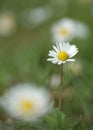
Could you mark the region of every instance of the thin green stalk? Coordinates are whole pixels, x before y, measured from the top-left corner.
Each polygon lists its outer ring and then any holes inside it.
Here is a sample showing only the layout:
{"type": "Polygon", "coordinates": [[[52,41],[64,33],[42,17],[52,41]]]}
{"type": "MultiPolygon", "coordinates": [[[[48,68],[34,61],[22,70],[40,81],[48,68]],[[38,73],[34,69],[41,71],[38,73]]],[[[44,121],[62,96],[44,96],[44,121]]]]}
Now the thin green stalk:
{"type": "Polygon", "coordinates": [[[62,85],[63,73],[63,63],[60,67],[60,93],[58,103],[58,107],[61,108],[62,98],[62,85]]]}

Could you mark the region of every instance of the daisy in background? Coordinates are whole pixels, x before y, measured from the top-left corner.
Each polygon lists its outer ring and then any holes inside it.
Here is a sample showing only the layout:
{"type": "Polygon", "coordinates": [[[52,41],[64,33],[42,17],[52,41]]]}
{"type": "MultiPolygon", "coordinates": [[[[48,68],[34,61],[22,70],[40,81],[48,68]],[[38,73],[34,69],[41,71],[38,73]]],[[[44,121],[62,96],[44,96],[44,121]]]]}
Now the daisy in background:
{"type": "Polygon", "coordinates": [[[34,121],[40,117],[44,115],[48,112],[50,111],[51,107],[50,96],[47,90],[40,88],[36,87],[35,85],[29,84],[21,84],[14,86],[3,95],[0,100],[0,105],[8,114],[17,119],[25,121],[34,121]]]}
{"type": "Polygon", "coordinates": [[[65,42],[70,41],[74,38],[76,37],[81,38],[86,38],[86,36],[89,36],[90,32],[89,28],[88,27],[88,26],[81,22],[68,18],[64,18],[62,19],[53,25],[51,29],[51,32],[53,39],[54,42],[65,42]]]}
{"type": "Polygon", "coordinates": [[[57,74],[53,74],[50,79],[50,84],[51,88],[56,89],[57,89],[60,84],[60,75],[57,74]]]}
{"type": "Polygon", "coordinates": [[[45,8],[43,5],[42,7],[38,7],[33,9],[28,9],[23,11],[21,17],[22,21],[25,26],[33,26],[31,27],[41,25],[43,23],[47,21],[49,20],[47,19],[50,19],[52,17],[53,13],[52,7],[51,9],[49,6],[45,6],[45,8]]]}
{"type": "Polygon", "coordinates": [[[13,33],[14,33],[16,29],[16,25],[15,16],[12,12],[2,12],[4,13],[0,13],[0,35],[3,36],[8,36],[13,33]]]}
{"type": "Polygon", "coordinates": [[[68,43],[63,43],[65,42],[62,43],[56,43],[56,45],[53,45],[53,50],[50,50],[48,56],[52,57],[50,58],[48,58],[47,61],[51,61],[53,64],[57,64],[60,65],[64,63],[68,62],[72,61],[71,62],[76,60],[71,58],[76,55],[78,51],[78,49],[75,45],[71,45],[68,43]]]}
{"type": "Polygon", "coordinates": [[[76,27],[76,25],[74,21],[73,20],[68,18],[63,18],[65,19],[62,19],[56,23],[52,26],[51,31],[54,42],[64,42],[71,41],[75,36],[76,29],[75,31],[76,27]]]}

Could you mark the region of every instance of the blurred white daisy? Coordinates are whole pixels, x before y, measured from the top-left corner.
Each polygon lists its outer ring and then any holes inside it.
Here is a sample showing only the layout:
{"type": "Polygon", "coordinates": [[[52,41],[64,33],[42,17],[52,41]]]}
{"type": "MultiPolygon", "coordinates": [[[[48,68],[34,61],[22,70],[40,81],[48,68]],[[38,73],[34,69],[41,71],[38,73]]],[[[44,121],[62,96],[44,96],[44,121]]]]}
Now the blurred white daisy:
{"type": "Polygon", "coordinates": [[[53,38],[54,42],[66,42],[72,40],[75,36],[76,29],[76,25],[74,21],[71,19],[67,18],[63,18],[63,19],[59,21],[55,24],[52,26],[51,31],[53,38]]]}
{"type": "Polygon", "coordinates": [[[53,50],[49,51],[48,57],[49,56],[52,58],[48,58],[47,61],[51,61],[53,64],[57,64],[60,65],[60,64],[72,61],[74,61],[76,60],[71,58],[76,55],[78,51],[78,49],[75,45],[71,45],[68,43],[63,43],[65,42],[61,43],[57,43],[56,45],[53,45],[53,50]]]}
{"type": "Polygon", "coordinates": [[[15,16],[14,15],[12,12],[4,12],[0,14],[0,35],[5,36],[7,36],[15,32],[16,28],[15,16]]]}
{"type": "Polygon", "coordinates": [[[8,114],[12,115],[11,116],[20,120],[27,121],[34,121],[45,114],[50,111],[51,107],[50,98],[50,96],[47,90],[40,88],[37,87],[31,84],[26,84],[20,85],[20,84],[16,86],[15,86],[6,92],[3,97],[2,97],[0,101],[0,105],[6,110],[8,114]]]}
{"type": "Polygon", "coordinates": [[[70,41],[74,38],[76,37],[81,38],[85,38],[89,36],[90,34],[90,30],[88,26],[83,23],[79,21],[68,18],[63,18],[63,19],[59,21],[55,24],[52,26],[51,31],[54,42],[65,42],[70,41]]]}
{"type": "Polygon", "coordinates": [[[77,21],[76,22],[76,37],[83,38],[85,38],[89,36],[90,34],[90,30],[88,26],[81,22],[77,21]]]}
{"type": "Polygon", "coordinates": [[[38,7],[31,10],[31,9],[23,11],[22,16],[22,21],[25,23],[22,23],[26,26],[31,26],[32,24],[32,28],[34,26],[37,26],[43,23],[49,19],[50,19],[53,14],[53,12],[52,8],[51,8],[47,6],[43,7],[38,7]]]}
{"type": "Polygon", "coordinates": [[[57,89],[60,85],[60,75],[56,74],[53,74],[50,79],[50,85],[53,89],[57,89]]]}

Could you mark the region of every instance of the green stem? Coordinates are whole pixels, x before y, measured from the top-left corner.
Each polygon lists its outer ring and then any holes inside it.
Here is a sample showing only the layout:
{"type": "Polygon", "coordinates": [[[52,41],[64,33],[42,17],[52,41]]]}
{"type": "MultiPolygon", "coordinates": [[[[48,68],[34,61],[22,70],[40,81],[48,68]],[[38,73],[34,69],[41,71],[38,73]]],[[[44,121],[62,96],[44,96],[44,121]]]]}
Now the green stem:
{"type": "Polygon", "coordinates": [[[62,63],[60,70],[60,91],[58,103],[58,107],[61,108],[62,98],[62,85],[63,73],[63,65],[62,63]]]}

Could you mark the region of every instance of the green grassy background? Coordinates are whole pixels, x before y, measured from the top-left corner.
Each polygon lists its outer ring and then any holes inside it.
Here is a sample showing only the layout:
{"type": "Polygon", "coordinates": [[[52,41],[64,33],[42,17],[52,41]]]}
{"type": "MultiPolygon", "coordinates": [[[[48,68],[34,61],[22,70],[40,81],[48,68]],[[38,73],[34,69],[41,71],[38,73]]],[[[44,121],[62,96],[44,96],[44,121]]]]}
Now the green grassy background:
{"type": "MultiPolygon", "coordinates": [[[[64,71],[63,85],[63,89],[74,88],[75,92],[75,93],[72,97],[67,96],[67,98],[64,98],[62,104],[62,109],[65,114],[70,118],[70,123],[72,123],[79,118],[81,114],[84,118],[84,120],[87,125],[86,130],[93,130],[93,4],[92,0],[57,0],[53,1],[53,0],[14,0],[16,1],[10,0],[0,0],[0,12],[9,10],[15,13],[16,17],[17,27],[17,29],[14,35],[6,37],[2,36],[0,36],[0,94],[1,94],[12,85],[19,83],[23,83],[32,82],[37,84],[38,85],[48,86],[48,81],[50,77],[51,74],[58,74],[59,72],[59,67],[58,65],[54,65],[46,61],[48,52],[51,49],[53,42],[51,38],[51,32],[50,34],[51,25],[62,18],[67,17],[73,18],[73,19],[82,21],[83,22],[89,26],[91,33],[90,37],[83,39],[73,39],[72,43],[77,45],[79,49],[79,54],[75,57],[78,59],[82,62],[83,66],[83,70],[81,75],[77,76],[75,76],[72,74],[68,74],[64,71]],[[53,10],[53,15],[51,18],[40,25],[34,28],[27,28],[23,26],[22,21],[20,17],[22,12],[26,9],[32,9],[40,6],[48,6],[52,8],[53,10]]],[[[26,128],[26,130],[29,130],[29,128],[26,128]]]]}

